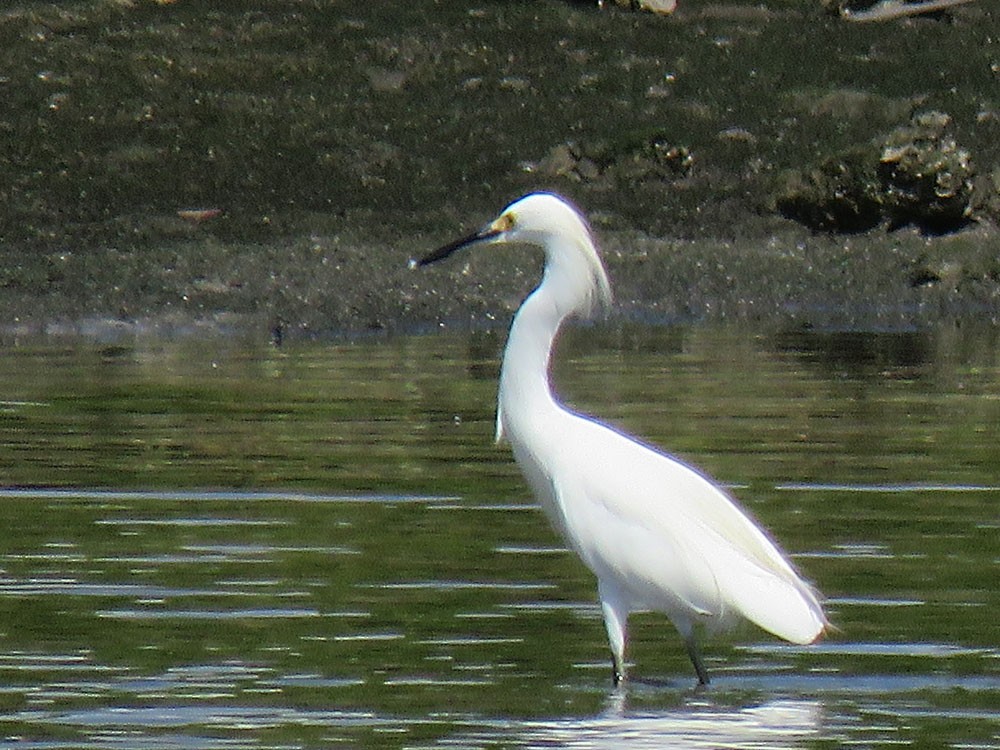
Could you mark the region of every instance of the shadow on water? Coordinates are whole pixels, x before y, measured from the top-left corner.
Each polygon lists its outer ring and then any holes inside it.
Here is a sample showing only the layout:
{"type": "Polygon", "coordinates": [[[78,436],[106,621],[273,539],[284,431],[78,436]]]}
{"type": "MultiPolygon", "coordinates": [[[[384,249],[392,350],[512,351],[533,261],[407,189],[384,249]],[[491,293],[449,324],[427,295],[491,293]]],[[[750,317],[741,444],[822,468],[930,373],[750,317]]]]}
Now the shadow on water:
{"type": "Polygon", "coordinates": [[[495,342],[451,337],[365,344],[317,344],[279,351],[160,345],[96,358],[87,346],[2,352],[0,523],[11,532],[0,537],[0,747],[182,748],[374,746],[441,747],[769,747],[914,744],[988,746],[1000,733],[995,711],[1000,690],[995,632],[998,486],[995,451],[1000,423],[997,355],[943,334],[891,345],[920,355],[881,353],[878,339],[863,344],[867,365],[849,374],[814,357],[824,345],[805,338],[793,347],[739,331],[663,332],[618,329],[566,336],[556,379],[568,399],[680,453],[730,485],[823,591],[837,631],[816,647],[789,647],[749,627],[705,643],[712,688],[699,691],[676,633],[661,615],[635,615],[632,625],[631,682],[624,691],[610,691],[605,637],[591,579],[535,511],[505,450],[492,446],[495,342]]]}

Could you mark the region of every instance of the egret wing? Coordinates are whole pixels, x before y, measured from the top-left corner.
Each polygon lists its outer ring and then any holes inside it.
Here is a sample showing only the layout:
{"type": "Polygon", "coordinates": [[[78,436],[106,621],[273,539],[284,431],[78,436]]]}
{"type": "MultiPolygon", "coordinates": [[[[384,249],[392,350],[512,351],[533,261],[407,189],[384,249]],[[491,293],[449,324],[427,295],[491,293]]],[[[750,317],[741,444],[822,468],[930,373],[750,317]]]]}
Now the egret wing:
{"type": "Polygon", "coordinates": [[[554,494],[561,513],[560,526],[568,541],[584,562],[605,585],[610,585],[628,600],[631,609],[650,609],[666,611],[672,617],[681,617],[690,620],[692,616],[706,618],[717,614],[721,604],[718,588],[710,568],[677,529],[662,530],[642,523],[636,518],[622,513],[616,504],[608,501],[605,487],[588,481],[588,472],[560,474],[554,478],[554,494]]]}
{"type": "MultiPolygon", "coordinates": [[[[608,527],[601,537],[620,537],[615,543],[630,542],[634,548],[626,554],[616,553],[630,567],[628,574],[647,581],[667,581],[677,596],[724,621],[735,610],[768,631],[797,643],[811,642],[821,633],[827,622],[814,592],[800,577],[769,537],[751,521],[727,493],[693,467],[592,420],[573,414],[576,454],[571,471],[577,475],[575,483],[588,501],[588,526],[596,526],[601,519],[608,527]]],[[[607,541],[593,542],[606,549],[607,541]]]]}

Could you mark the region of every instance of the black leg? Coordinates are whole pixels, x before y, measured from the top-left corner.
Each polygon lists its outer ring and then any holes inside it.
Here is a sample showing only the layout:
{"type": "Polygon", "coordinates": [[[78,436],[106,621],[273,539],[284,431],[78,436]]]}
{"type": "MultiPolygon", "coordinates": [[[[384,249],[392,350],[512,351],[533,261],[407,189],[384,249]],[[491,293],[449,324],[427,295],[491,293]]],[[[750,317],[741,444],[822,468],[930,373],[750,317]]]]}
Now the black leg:
{"type": "Polygon", "coordinates": [[[625,672],[624,665],[619,663],[616,655],[612,652],[612,678],[614,687],[619,687],[625,679],[625,672]]]}
{"type": "Polygon", "coordinates": [[[705,686],[709,684],[710,680],[708,672],[702,660],[693,634],[685,639],[685,643],[689,657],[694,667],[699,679],[699,685],[705,686]]]}

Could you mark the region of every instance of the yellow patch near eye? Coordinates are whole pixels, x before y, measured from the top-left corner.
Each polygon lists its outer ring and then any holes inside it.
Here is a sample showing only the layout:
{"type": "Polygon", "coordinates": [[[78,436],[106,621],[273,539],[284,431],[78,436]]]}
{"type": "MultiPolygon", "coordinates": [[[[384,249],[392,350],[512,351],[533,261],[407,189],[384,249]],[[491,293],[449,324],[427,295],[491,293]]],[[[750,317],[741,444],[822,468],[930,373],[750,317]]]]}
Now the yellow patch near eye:
{"type": "Polygon", "coordinates": [[[500,233],[508,231],[513,228],[515,221],[515,217],[510,213],[504,213],[495,220],[490,226],[491,232],[500,233]]]}

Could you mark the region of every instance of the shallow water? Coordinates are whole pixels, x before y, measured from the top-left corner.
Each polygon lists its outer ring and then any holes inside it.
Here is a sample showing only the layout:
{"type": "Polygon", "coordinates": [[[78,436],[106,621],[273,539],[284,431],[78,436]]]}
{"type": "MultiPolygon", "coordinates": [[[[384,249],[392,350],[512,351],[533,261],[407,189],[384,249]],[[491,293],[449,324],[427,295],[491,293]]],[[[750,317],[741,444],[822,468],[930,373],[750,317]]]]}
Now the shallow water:
{"type": "Polygon", "coordinates": [[[837,631],[816,647],[787,646],[748,626],[704,646],[713,686],[699,692],[679,639],[662,616],[633,616],[631,651],[633,683],[614,693],[592,579],[535,511],[506,450],[492,445],[494,384],[502,335],[438,335],[371,341],[299,343],[279,349],[236,340],[7,341],[0,352],[0,515],[0,747],[185,748],[365,746],[434,747],[882,747],[901,744],[982,748],[1000,744],[1000,662],[995,623],[1000,517],[1000,349],[995,328],[896,333],[762,333],[739,329],[670,329],[627,325],[569,331],[560,352],[555,381],[569,401],[676,451],[727,483],[825,593],[837,631]]]}

